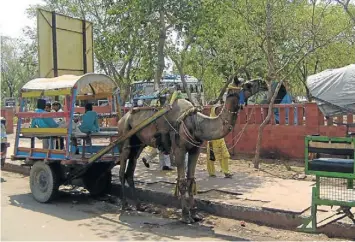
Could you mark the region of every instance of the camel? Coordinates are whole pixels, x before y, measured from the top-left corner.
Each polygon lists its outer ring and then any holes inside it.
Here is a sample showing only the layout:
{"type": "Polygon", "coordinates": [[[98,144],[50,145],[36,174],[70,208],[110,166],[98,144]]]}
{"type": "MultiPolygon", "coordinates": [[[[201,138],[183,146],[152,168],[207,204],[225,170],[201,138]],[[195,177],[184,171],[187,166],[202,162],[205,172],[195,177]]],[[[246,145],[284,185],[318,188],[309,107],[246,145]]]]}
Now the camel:
{"type": "MultiPolygon", "coordinates": [[[[122,208],[125,209],[128,205],[124,191],[125,189],[125,181],[127,181],[133,196],[137,209],[142,209],[140,202],[135,193],[134,178],[134,173],[138,157],[146,146],[156,147],[161,151],[168,153],[172,150],[177,167],[177,174],[176,195],[180,194],[182,211],[182,221],[189,224],[203,219],[196,212],[194,204],[194,191],[196,187],[196,183],[194,178],[197,161],[201,150],[201,146],[204,141],[208,141],[225,137],[233,128],[237,119],[238,112],[242,104],[246,102],[248,98],[258,92],[262,83],[258,81],[252,81],[241,83],[236,79],[228,88],[226,100],[220,113],[217,117],[212,118],[203,114],[190,102],[184,99],[177,99],[172,105],[170,111],[120,145],[120,157],[119,161],[120,165],[119,177],[121,182],[122,208]],[[188,166],[186,174],[184,162],[186,153],[188,153],[188,166]]],[[[152,116],[156,110],[152,109],[149,110],[144,109],[127,113],[118,121],[119,136],[135,127],[144,120],[152,116]]]]}

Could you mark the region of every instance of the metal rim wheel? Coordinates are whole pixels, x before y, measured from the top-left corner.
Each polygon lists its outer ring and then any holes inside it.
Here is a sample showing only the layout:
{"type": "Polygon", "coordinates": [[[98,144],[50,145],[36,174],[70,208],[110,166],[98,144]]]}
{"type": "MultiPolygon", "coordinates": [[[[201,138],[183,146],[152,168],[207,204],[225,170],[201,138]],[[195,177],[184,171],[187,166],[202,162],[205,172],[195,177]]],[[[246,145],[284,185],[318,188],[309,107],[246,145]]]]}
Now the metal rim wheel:
{"type": "Polygon", "coordinates": [[[104,172],[104,174],[100,174],[99,176],[86,175],[84,178],[84,183],[85,187],[89,192],[92,197],[101,196],[109,193],[111,189],[112,181],[112,175],[111,170],[109,171],[104,172]]]}
{"type": "Polygon", "coordinates": [[[46,203],[51,201],[57,194],[59,188],[59,184],[58,177],[54,168],[43,162],[37,161],[32,167],[30,171],[30,187],[32,194],[37,201],[42,203],[46,203]]]}

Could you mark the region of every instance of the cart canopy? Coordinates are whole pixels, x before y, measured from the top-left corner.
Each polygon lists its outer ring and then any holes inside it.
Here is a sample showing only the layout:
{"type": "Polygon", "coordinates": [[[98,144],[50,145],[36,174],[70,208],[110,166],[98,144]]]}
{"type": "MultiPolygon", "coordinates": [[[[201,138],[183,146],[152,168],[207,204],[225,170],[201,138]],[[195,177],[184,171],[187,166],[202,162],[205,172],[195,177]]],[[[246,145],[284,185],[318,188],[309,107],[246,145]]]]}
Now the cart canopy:
{"type": "Polygon", "coordinates": [[[312,96],[316,101],[320,109],[325,116],[329,117],[351,113],[355,114],[355,64],[352,64],[341,68],[333,69],[329,69],[319,73],[312,75],[307,78],[307,86],[312,96]]]}
{"type": "Polygon", "coordinates": [[[117,84],[108,76],[103,74],[88,73],[82,76],[70,75],[63,75],[58,77],[50,78],[40,78],[34,79],[28,82],[23,86],[21,90],[22,92],[33,91],[53,90],[68,89],[72,89],[77,85],[78,95],[91,94],[111,93],[118,88],[117,84]]]}

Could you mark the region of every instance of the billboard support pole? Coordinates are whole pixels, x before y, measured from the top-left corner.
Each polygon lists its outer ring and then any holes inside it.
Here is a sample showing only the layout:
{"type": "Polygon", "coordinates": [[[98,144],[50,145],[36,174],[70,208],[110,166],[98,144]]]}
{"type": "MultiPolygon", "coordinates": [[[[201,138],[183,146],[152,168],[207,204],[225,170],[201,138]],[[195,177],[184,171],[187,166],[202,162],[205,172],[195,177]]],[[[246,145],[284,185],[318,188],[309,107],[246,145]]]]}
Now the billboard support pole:
{"type": "Polygon", "coordinates": [[[83,43],[83,66],[84,74],[87,73],[87,65],[86,50],[87,46],[86,48],[86,21],[84,20],[82,20],[82,27],[83,43]]]}
{"type": "Polygon", "coordinates": [[[55,11],[52,11],[52,39],[53,57],[53,67],[54,77],[58,77],[58,67],[57,50],[57,45],[56,24],[56,15],[55,11]]]}
{"type": "MultiPolygon", "coordinates": [[[[56,15],[55,11],[52,11],[52,38],[53,56],[53,71],[54,77],[58,77],[58,68],[57,43],[57,35],[56,28],[57,30],[56,21],[56,15]]],[[[60,97],[56,96],[54,97],[55,101],[59,101],[59,98],[60,97]]]]}

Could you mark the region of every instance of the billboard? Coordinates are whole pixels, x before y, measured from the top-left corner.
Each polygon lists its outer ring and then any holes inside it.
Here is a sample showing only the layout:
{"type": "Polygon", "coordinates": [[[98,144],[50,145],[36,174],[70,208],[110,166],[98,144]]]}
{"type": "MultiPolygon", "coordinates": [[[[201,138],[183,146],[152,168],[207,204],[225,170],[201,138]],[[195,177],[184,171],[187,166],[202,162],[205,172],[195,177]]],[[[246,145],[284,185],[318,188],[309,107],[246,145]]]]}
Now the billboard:
{"type": "Polygon", "coordinates": [[[51,12],[41,9],[37,9],[37,24],[38,46],[39,72],[40,77],[46,78],[59,76],[65,74],[82,75],[89,72],[94,72],[93,43],[93,23],[79,19],[73,18],[53,12],[51,12]]]}

